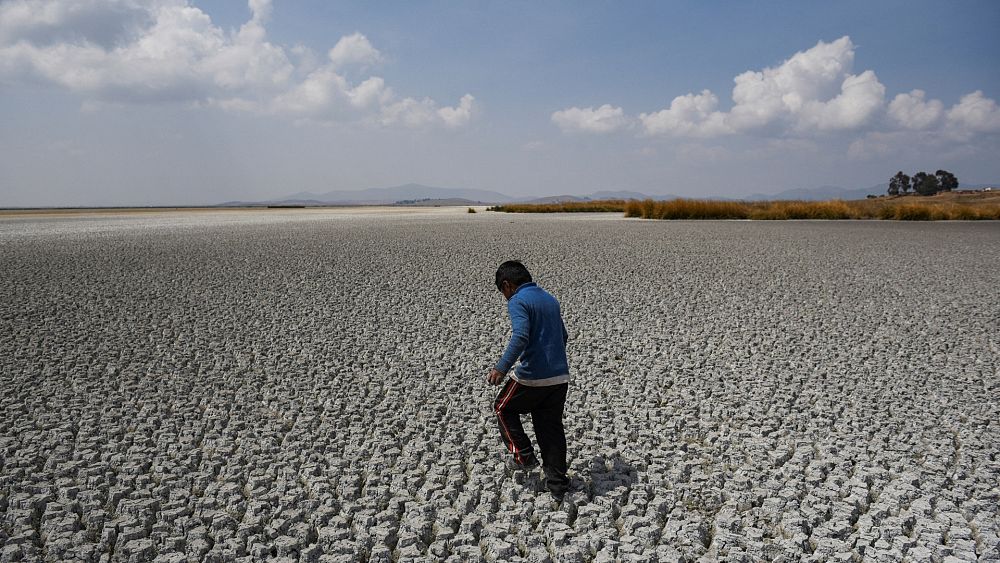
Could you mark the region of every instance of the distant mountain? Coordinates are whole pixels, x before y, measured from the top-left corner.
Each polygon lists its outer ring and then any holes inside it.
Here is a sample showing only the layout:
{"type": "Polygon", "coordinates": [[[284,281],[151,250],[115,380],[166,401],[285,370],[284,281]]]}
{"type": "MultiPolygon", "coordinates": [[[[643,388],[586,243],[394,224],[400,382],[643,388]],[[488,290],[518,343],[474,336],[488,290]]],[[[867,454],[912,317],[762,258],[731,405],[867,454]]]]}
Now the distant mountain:
{"type": "Polygon", "coordinates": [[[400,200],[394,203],[395,206],[412,206],[416,207],[427,206],[472,206],[485,204],[483,202],[460,198],[435,199],[431,198],[424,198],[422,199],[400,200]]]}
{"type": "Polygon", "coordinates": [[[336,190],[323,193],[299,192],[280,199],[280,203],[291,202],[318,202],[322,204],[391,204],[405,200],[443,200],[456,199],[476,203],[502,203],[514,200],[509,196],[496,192],[483,190],[443,188],[411,183],[405,185],[383,188],[371,188],[359,190],[336,190]]]}
{"type": "Polygon", "coordinates": [[[801,188],[786,190],[772,194],[765,194],[757,193],[741,198],[750,201],[775,200],[796,200],[817,201],[834,199],[849,200],[865,199],[869,194],[878,195],[884,194],[888,186],[882,188],[878,186],[856,189],[849,189],[837,186],[826,185],[814,188],[801,188]]]}
{"type": "Polygon", "coordinates": [[[592,198],[581,196],[576,196],[567,194],[567,195],[546,196],[546,197],[535,198],[521,201],[520,203],[539,204],[566,203],[569,202],[579,202],[588,201],[592,198]]]}
{"type": "Polygon", "coordinates": [[[599,191],[583,196],[570,195],[568,194],[536,198],[524,200],[520,200],[519,203],[554,203],[577,202],[596,200],[627,200],[631,199],[640,200],[650,199],[659,200],[674,199],[678,196],[670,195],[650,195],[639,192],[619,190],[617,191],[606,191],[599,191]]]}
{"type": "Polygon", "coordinates": [[[652,196],[638,192],[622,190],[605,190],[592,193],[589,197],[591,199],[622,199],[626,200],[631,199],[641,200],[648,199],[660,199],[667,198],[671,199],[676,196],[652,196]]]}
{"type": "MultiPolygon", "coordinates": [[[[412,183],[386,188],[373,188],[358,190],[338,190],[322,193],[298,192],[279,199],[253,202],[229,201],[218,206],[301,205],[308,206],[337,205],[467,205],[513,203],[559,203],[609,199],[668,200],[680,197],[675,195],[650,195],[639,192],[623,190],[603,190],[584,195],[565,194],[534,198],[527,197],[512,197],[499,192],[473,189],[443,188],[412,183]]],[[[812,188],[791,189],[771,194],[757,193],[742,197],[720,196],[698,196],[699,199],[760,201],[769,200],[802,200],[813,201],[835,199],[849,200],[864,199],[869,195],[886,195],[888,183],[882,183],[868,188],[852,189],[829,185],[812,188]]],[[[963,184],[958,189],[979,189],[1000,184],[963,184]]]]}

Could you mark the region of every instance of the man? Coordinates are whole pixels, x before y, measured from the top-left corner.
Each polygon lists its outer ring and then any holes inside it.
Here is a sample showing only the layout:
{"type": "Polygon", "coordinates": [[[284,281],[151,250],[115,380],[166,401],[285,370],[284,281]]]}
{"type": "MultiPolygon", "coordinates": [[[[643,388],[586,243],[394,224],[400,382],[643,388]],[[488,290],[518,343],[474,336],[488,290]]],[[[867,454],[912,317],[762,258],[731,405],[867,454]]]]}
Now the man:
{"type": "Polygon", "coordinates": [[[514,458],[507,463],[513,469],[529,469],[539,466],[533,447],[522,426],[520,415],[530,414],[541,454],[547,487],[557,501],[561,501],[569,487],[567,472],[566,441],[562,418],[570,377],[565,347],[568,337],[557,300],[534,283],[526,267],[520,261],[507,261],[500,265],[495,276],[496,288],[507,298],[512,327],[512,336],[504,354],[487,376],[492,385],[504,383],[494,403],[502,441],[514,458]],[[511,373],[514,363],[519,360],[519,366],[511,373]]]}

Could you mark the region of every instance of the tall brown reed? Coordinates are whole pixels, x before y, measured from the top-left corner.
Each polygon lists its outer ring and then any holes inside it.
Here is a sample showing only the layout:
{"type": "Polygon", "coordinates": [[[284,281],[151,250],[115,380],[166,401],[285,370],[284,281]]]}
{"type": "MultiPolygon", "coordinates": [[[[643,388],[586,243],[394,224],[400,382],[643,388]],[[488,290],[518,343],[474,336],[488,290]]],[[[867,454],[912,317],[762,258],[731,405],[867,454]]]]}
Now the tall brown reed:
{"type": "Polygon", "coordinates": [[[623,200],[593,200],[591,201],[550,203],[542,204],[509,204],[499,205],[489,208],[489,210],[496,211],[518,213],[554,213],[577,212],[624,212],[627,203],[623,200]]]}
{"type": "Polygon", "coordinates": [[[814,219],[830,220],[857,219],[922,220],[967,220],[1000,219],[1000,201],[971,203],[934,201],[900,202],[888,198],[884,199],[849,201],[834,200],[826,201],[787,201],[741,202],[681,199],[665,201],[646,200],[626,203],[625,216],[654,219],[742,219],[765,220],[814,219]]]}
{"type": "Polygon", "coordinates": [[[652,219],[741,219],[764,220],[815,219],[828,220],[857,219],[918,220],[1000,220],[1000,198],[969,200],[902,197],[898,198],[879,198],[851,201],[834,200],[824,201],[768,201],[756,202],[678,199],[662,201],[647,200],[605,200],[543,204],[513,204],[494,207],[490,210],[527,213],[580,212],[624,212],[625,216],[652,219]]]}

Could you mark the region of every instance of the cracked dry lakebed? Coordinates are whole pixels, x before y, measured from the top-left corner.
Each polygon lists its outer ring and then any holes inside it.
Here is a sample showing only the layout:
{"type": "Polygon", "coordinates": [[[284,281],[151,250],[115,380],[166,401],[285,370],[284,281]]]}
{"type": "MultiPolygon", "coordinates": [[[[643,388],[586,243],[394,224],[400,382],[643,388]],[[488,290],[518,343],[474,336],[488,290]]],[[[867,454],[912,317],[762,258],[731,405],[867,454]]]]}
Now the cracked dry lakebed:
{"type": "Polygon", "coordinates": [[[441,208],[430,210],[318,209],[4,216],[0,223],[0,561],[47,561],[943,561],[1000,561],[1000,224],[978,223],[644,221],[612,215],[512,215],[441,208]],[[520,259],[562,303],[572,375],[565,419],[574,492],[556,505],[535,473],[508,472],[491,407],[495,391],[484,380],[510,335],[505,303],[492,284],[496,266],[510,257],[520,259]]]}

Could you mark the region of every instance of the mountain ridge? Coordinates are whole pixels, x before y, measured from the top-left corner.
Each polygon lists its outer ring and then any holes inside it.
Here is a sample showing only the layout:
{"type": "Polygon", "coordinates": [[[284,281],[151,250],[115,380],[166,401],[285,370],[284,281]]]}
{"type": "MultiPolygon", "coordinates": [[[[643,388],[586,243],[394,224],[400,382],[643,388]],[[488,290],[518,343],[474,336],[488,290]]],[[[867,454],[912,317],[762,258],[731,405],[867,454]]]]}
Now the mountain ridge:
{"type": "MultiPolygon", "coordinates": [[[[355,190],[332,190],[321,194],[307,191],[297,192],[284,197],[262,201],[233,201],[217,204],[217,206],[292,205],[318,206],[329,205],[414,205],[421,201],[448,202],[462,202],[461,205],[519,203],[557,203],[589,201],[603,199],[645,199],[664,200],[675,199],[682,196],[667,194],[656,195],[626,190],[600,190],[584,195],[563,194],[538,197],[514,197],[495,191],[464,188],[445,188],[412,183],[396,186],[355,190]]],[[[811,188],[795,188],[770,194],[756,193],[741,197],[721,196],[709,196],[688,199],[703,199],[737,201],[799,200],[812,201],[835,199],[864,199],[869,195],[886,195],[888,184],[882,183],[870,187],[854,189],[828,185],[811,188]]],[[[999,184],[962,184],[959,189],[978,189],[999,184]]]]}

